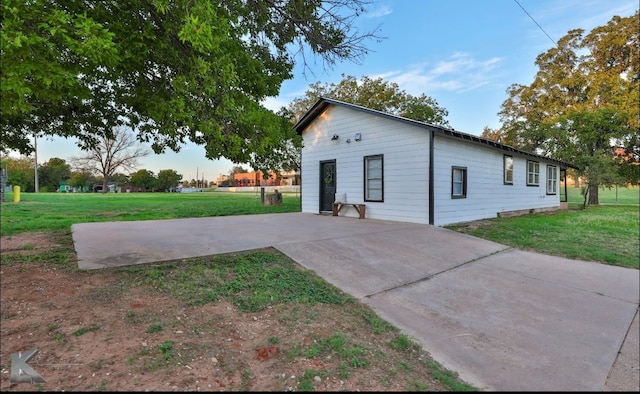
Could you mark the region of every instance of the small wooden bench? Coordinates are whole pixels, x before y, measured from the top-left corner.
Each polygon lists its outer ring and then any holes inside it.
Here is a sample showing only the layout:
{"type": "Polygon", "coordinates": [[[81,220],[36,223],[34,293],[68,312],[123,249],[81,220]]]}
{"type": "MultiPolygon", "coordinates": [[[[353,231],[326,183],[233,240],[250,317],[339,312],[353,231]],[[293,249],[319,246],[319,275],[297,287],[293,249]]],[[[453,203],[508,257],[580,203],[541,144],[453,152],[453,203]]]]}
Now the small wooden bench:
{"type": "Polygon", "coordinates": [[[332,205],[332,215],[337,217],[341,209],[345,206],[353,206],[359,214],[359,219],[364,219],[365,217],[366,205],[361,203],[346,203],[334,202],[332,205]]]}

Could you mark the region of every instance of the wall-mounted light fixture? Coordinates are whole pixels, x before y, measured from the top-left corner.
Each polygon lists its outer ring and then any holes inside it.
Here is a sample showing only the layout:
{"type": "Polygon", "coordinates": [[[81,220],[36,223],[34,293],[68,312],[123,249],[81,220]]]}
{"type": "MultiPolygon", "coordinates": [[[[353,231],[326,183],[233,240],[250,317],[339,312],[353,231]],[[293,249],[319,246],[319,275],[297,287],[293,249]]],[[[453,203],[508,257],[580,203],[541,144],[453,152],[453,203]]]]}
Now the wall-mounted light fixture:
{"type": "Polygon", "coordinates": [[[361,141],[362,138],[361,133],[356,133],[355,136],[355,141],[361,141]]]}
{"type": "Polygon", "coordinates": [[[334,134],[331,139],[332,141],[334,140],[338,140],[339,138],[340,137],[336,134],[334,134]]]}

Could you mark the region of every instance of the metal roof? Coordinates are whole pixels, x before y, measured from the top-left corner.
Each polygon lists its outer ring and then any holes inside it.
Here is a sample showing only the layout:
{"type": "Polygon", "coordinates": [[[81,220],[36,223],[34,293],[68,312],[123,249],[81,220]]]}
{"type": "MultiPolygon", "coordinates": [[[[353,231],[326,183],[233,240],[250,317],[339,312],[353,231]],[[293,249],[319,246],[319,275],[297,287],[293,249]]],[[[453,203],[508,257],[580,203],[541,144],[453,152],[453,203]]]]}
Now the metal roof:
{"type": "Polygon", "coordinates": [[[576,165],[563,161],[521,150],[507,145],[466,133],[443,127],[390,114],[353,104],[325,97],[321,97],[298,122],[294,125],[294,129],[298,134],[302,134],[306,127],[330,105],[340,106],[405,123],[413,125],[436,133],[442,135],[457,138],[504,151],[534,158],[542,159],[556,163],[563,167],[569,168],[580,169],[576,165]]]}

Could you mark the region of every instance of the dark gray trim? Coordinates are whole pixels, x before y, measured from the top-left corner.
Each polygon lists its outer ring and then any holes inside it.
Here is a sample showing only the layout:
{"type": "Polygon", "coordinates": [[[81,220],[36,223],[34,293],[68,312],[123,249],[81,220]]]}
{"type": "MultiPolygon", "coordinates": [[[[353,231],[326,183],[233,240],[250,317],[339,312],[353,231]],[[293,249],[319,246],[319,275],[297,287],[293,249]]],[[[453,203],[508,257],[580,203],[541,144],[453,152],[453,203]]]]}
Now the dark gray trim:
{"type": "Polygon", "coordinates": [[[525,156],[548,161],[555,163],[562,168],[569,168],[580,169],[576,165],[566,162],[546,157],[529,152],[524,151],[513,147],[465,133],[450,129],[394,115],[329,98],[321,97],[297,123],[293,128],[298,134],[302,134],[306,127],[330,105],[336,105],[398,121],[429,130],[434,133],[460,139],[487,146],[492,148],[515,153],[525,156]]]}
{"type": "Polygon", "coordinates": [[[384,202],[384,154],[376,154],[374,155],[368,155],[363,157],[363,198],[365,202],[384,202]],[[381,180],[382,184],[381,187],[381,191],[382,195],[380,200],[368,199],[367,196],[367,183],[368,179],[367,164],[367,159],[374,159],[377,158],[381,159],[381,180]]]}
{"type": "Polygon", "coordinates": [[[451,166],[451,199],[463,199],[467,198],[467,174],[468,172],[467,167],[457,166],[451,166]],[[462,195],[454,195],[454,170],[459,170],[463,171],[462,188],[462,195]]]}
{"type": "Polygon", "coordinates": [[[435,217],[434,213],[435,209],[435,198],[434,194],[435,190],[434,173],[434,131],[430,129],[429,134],[429,186],[428,184],[429,192],[429,224],[434,225],[435,221],[435,217]]]}

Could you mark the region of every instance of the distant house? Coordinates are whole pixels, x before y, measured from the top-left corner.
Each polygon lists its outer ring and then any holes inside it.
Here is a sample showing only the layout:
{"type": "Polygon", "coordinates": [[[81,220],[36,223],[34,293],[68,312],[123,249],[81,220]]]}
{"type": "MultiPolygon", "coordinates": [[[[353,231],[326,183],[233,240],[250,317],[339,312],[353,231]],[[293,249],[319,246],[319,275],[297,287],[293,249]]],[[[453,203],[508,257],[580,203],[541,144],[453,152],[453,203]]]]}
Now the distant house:
{"type": "MultiPolygon", "coordinates": [[[[303,147],[301,155],[301,183],[302,211],[312,213],[331,212],[336,196],[350,203],[365,203],[367,218],[430,224],[438,226],[505,215],[557,209],[566,205],[566,170],[575,166],[569,163],[548,158],[465,133],[416,121],[327,98],[320,98],[294,127],[303,138],[303,147]]],[[[357,211],[348,206],[340,215],[358,217],[357,211]]]]}
{"type": "Polygon", "coordinates": [[[300,178],[299,174],[293,171],[280,173],[272,172],[268,172],[268,178],[264,179],[262,172],[258,171],[257,172],[237,173],[233,174],[230,184],[237,187],[273,186],[298,185],[300,178]]]}

